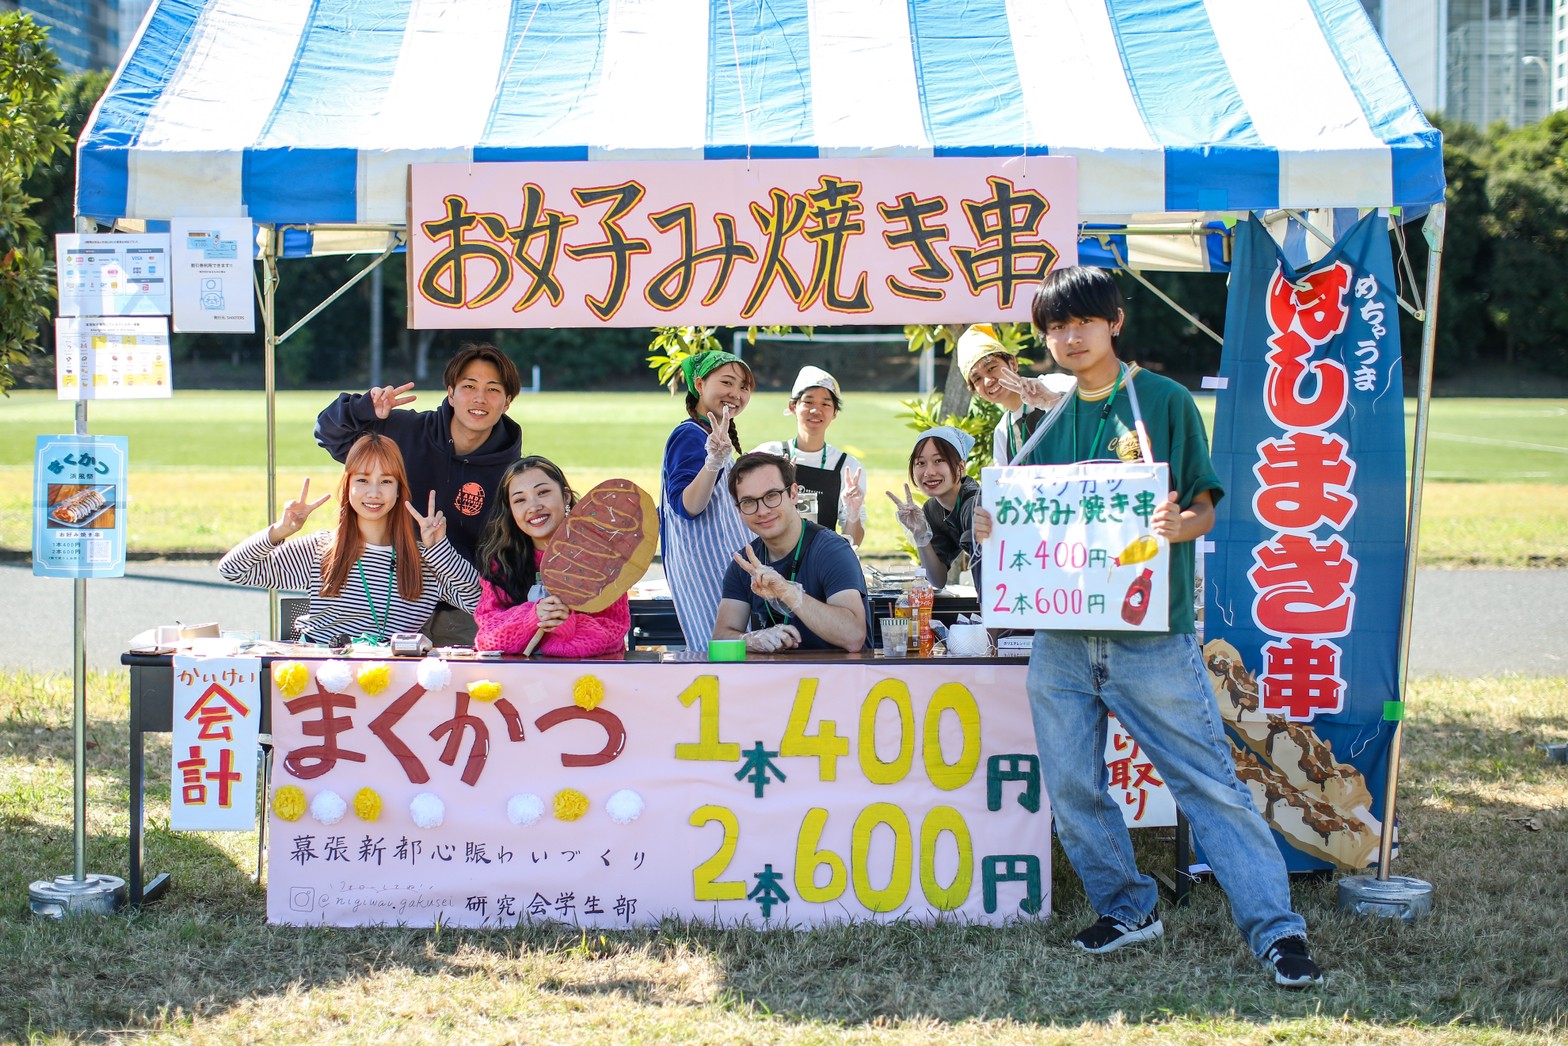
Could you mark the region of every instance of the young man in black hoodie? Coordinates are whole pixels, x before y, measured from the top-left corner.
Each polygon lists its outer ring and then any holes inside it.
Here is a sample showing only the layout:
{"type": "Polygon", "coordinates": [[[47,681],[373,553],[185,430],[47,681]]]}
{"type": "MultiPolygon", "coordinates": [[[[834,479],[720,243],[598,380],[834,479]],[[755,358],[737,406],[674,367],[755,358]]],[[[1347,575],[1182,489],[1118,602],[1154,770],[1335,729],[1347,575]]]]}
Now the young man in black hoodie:
{"type": "MultiPolygon", "coordinates": [[[[424,512],[431,492],[435,492],[437,509],[446,516],[450,544],[474,565],[484,523],[495,506],[490,505],[503,470],[521,455],[521,428],[505,414],[521,385],[515,364],[495,346],[486,343],[464,345],[448,363],[444,375],[447,397],[435,411],[399,409],[415,400],[412,383],[372,389],[365,393],[344,393],[318,415],[314,435],[317,443],[341,463],[355,440],[366,432],[379,432],[391,438],[403,453],[415,506],[424,512]]],[[[444,605],[438,608],[427,630],[436,645],[467,645],[473,642],[475,626],[471,615],[444,605]]]]}

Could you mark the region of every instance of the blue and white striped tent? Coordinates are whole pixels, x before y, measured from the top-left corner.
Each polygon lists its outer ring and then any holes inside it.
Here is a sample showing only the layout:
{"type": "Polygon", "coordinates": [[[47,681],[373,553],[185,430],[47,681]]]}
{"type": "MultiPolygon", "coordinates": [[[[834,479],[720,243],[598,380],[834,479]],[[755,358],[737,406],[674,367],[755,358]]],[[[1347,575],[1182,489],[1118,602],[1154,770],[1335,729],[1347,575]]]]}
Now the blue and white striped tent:
{"type": "Polygon", "coordinates": [[[1079,165],[1081,218],[1100,226],[1207,220],[1248,211],[1425,205],[1442,201],[1441,136],[1425,120],[1357,0],[270,0],[158,0],[84,134],[79,151],[78,214],[101,222],[247,213],[259,224],[315,229],[314,250],[344,249],[344,231],[397,229],[405,223],[406,171],[410,163],[772,157],[1075,155],[1079,165]]]}

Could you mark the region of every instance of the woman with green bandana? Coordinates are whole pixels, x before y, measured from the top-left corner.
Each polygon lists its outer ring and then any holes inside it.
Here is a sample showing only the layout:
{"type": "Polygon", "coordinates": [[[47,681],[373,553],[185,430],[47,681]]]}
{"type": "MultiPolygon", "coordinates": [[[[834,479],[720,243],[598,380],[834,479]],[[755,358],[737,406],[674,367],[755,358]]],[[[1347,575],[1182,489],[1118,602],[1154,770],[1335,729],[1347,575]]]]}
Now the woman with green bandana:
{"type": "Polygon", "coordinates": [[[739,356],[716,350],[689,355],[680,364],[687,391],[685,403],[687,415],[667,439],[663,460],[660,514],[662,563],[688,650],[706,652],[720,603],[723,576],[734,554],[750,539],[725,482],[734,455],[741,452],[733,418],[744,410],[754,390],[753,374],[739,356]]]}

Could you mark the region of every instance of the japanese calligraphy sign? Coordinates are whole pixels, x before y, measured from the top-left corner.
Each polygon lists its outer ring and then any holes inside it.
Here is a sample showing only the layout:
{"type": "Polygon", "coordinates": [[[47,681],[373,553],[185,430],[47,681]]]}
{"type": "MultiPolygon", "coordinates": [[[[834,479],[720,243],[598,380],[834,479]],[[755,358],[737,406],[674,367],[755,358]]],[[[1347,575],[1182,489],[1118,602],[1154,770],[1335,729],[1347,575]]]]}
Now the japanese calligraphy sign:
{"type": "Polygon", "coordinates": [[[1129,828],[1174,826],[1177,822],[1175,802],[1161,774],[1139,744],[1123,727],[1115,715],[1109,715],[1105,759],[1107,767],[1109,793],[1122,809],[1124,821],[1129,828]]]}
{"type": "Polygon", "coordinates": [[[1076,166],[1071,157],[1034,157],[1000,161],[990,158],[430,164],[410,167],[409,326],[419,328],[474,328],[723,324],[857,324],[895,310],[901,322],[942,323],[1026,311],[1026,299],[1048,270],[1077,261],[1076,166]]]}
{"type": "Polygon", "coordinates": [[[57,399],[66,400],[86,400],[170,398],[173,392],[168,324],[164,317],[60,317],[56,322],[57,399]]]}
{"type": "Polygon", "coordinates": [[[1168,626],[1169,545],[1153,536],[1151,521],[1155,508],[1169,495],[1167,464],[1081,462],[1067,465],[992,467],[982,470],[982,503],[993,516],[993,533],[983,546],[985,591],[979,594],[984,623],[991,628],[1112,631],[1164,631],[1168,626]]]}
{"type": "Polygon", "coordinates": [[[123,577],[125,566],[125,491],[127,468],[127,437],[59,435],[41,435],[36,438],[33,535],[33,571],[36,576],[61,577],[123,577]]]}
{"type": "Polygon", "coordinates": [[[1228,494],[1218,507],[1208,574],[1206,659],[1221,707],[1233,730],[1239,775],[1249,781],[1295,868],[1364,866],[1375,849],[1391,727],[1383,721],[1385,702],[1398,700],[1396,673],[1404,555],[1405,493],[1404,413],[1393,267],[1384,218],[1369,213],[1325,258],[1306,269],[1292,269],[1257,222],[1238,229],[1216,415],[1213,461],[1228,494]]]}
{"type": "Polygon", "coordinates": [[[260,675],[262,662],[255,658],[198,658],[176,654],[173,664],[173,725],[171,751],[170,827],[175,830],[248,830],[255,827],[258,742],[261,705],[260,675]]]}
{"type": "Polygon", "coordinates": [[[991,923],[1050,913],[1050,821],[1024,689],[1025,665],[886,666],[879,661],[829,664],[587,663],[448,664],[451,680],[437,687],[423,667],[406,661],[354,675],[319,662],[301,662],[271,699],[277,763],[270,805],[269,921],[281,923],[502,926],[533,918],[609,928],[648,924],[669,916],[782,927],[836,920],[951,917],[991,923]]]}

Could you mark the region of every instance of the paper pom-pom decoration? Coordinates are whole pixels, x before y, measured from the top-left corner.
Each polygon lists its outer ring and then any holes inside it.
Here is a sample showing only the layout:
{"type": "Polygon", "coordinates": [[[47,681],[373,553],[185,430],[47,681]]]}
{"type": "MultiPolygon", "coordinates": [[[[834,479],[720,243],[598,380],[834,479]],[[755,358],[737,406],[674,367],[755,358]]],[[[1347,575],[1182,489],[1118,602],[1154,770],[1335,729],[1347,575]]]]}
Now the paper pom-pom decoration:
{"type": "Polygon", "coordinates": [[[302,789],[291,784],[275,789],[272,804],[273,811],[279,818],[290,822],[297,821],[303,814],[306,808],[306,800],[302,789]]]}
{"type": "Polygon", "coordinates": [[[545,808],[542,798],[532,792],[511,796],[507,804],[507,816],[513,824],[522,827],[530,827],[539,821],[544,814],[545,808]]]}
{"type": "Polygon", "coordinates": [[[614,823],[622,825],[630,824],[639,818],[645,807],[645,801],[639,793],[630,789],[621,789],[612,794],[605,803],[606,811],[614,823]]]}
{"type": "Polygon", "coordinates": [[[562,821],[574,821],[582,818],[590,806],[587,797],[579,791],[569,788],[560,790],[555,794],[553,802],[553,809],[555,817],[562,821]]]}
{"type": "Polygon", "coordinates": [[[361,667],[358,673],[357,680],[362,690],[369,696],[374,696],[386,689],[390,680],[390,667],[384,663],[372,662],[361,667]]]}
{"type": "Polygon", "coordinates": [[[373,822],[379,819],[383,805],[382,799],[376,791],[368,787],[363,787],[356,792],[353,803],[353,807],[356,814],[360,819],[369,822],[373,822]]]}
{"type": "Polygon", "coordinates": [[[333,825],[342,820],[347,810],[347,802],[339,795],[329,789],[319,793],[311,800],[310,811],[313,818],[323,825],[333,825]]]}
{"type": "Polygon", "coordinates": [[[573,699],[575,704],[584,710],[591,710],[597,707],[604,699],[605,693],[602,681],[592,675],[587,675],[578,679],[573,686],[573,699]]]}
{"type": "Polygon", "coordinates": [[[428,792],[423,792],[416,795],[410,802],[410,814],[416,826],[425,829],[439,827],[444,821],[445,803],[435,794],[428,792]]]}
{"type": "Polygon", "coordinates": [[[490,680],[475,680],[468,685],[467,690],[470,697],[474,700],[487,703],[493,702],[501,695],[501,684],[490,680]]]}
{"type": "Polygon", "coordinates": [[[296,661],[276,662],[272,667],[274,686],[288,698],[298,697],[304,690],[309,681],[309,671],[303,663],[296,661]]]}
{"type": "Polygon", "coordinates": [[[416,669],[416,677],[419,684],[427,693],[437,693],[444,690],[451,684],[452,674],[450,666],[443,660],[433,657],[426,657],[419,662],[416,669]]]}
{"type": "Polygon", "coordinates": [[[321,664],[317,669],[316,675],[318,686],[323,689],[337,693],[343,693],[354,682],[354,668],[348,663],[341,660],[330,660],[321,664]]]}

